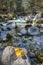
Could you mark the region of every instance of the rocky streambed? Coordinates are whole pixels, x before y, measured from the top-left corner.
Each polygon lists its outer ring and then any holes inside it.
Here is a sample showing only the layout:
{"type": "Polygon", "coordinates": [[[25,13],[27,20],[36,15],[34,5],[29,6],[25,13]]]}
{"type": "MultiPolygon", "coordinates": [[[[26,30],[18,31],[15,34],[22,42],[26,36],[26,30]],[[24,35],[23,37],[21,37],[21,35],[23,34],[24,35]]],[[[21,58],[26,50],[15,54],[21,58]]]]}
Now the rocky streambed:
{"type": "MultiPolygon", "coordinates": [[[[6,30],[6,27],[4,31],[3,29],[1,30],[1,28],[0,28],[0,32],[2,31],[2,34],[4,34],[4,32],[7,32],[8,34],[7,34],[7,40],[6,40],[6,33],[5,33],[5,35],[3,35],[3,37],[1,38],[1,35],[0,35],[0,40],[2,41],[0,42],[0,59],[2,57],[2,54],[4,49],[6,46],[13,46],[13,47],[25,48],[27,51],[28,52],[28,56],[27,57],[30,58],[29,60],[31,61],[27,65],[31,62],[31,65],[43,65],[43,33],[37,35],[27,35],[27,31],[19,27],[17,28],[16,26],[16,29],[14,28],[12,29],[10,28],[10,31],[9,31],[9,28],[6,30]],[[21,30],[22,32],[19,31],[21,30]],[[25,31],[23,32],[23,31],[25,31]],[[4,39],[2,40],[2,39],[4,39]],[[22,30],[21,29],[22,29],[22,30]],[[19,33],[18,32],[19,32],[19,33]]],[[[22,58],[21,57],[16,60],[15,63],[21,58],[21,61],[22,61],[22,58]]],[[[23,61],[24,62],[24,60],[23,61]]],[[[29,33],[30,34],[30,33],[29,33]]],[[[19,61],[20,62],[20,61],[19,61]]],[[[19,65],[20,65],[20,64],[19,65]]],[[[26,65],[26,64],[25,65],[26,65]]]]}

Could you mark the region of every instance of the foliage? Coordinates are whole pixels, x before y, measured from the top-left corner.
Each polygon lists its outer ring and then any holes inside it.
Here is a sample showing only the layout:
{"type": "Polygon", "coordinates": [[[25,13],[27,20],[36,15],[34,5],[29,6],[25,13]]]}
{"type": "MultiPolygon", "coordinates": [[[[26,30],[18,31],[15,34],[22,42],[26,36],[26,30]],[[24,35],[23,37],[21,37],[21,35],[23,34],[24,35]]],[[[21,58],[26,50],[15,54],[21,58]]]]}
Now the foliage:
{"type": "Polygon", "coordinates": [[[8,33],[6,37],[8,41],[11,41],[12,40],[12,36],[8,33]]]}
{"type": "Polygon", "coordinates": [[[28,13],[32,13],[33,14],[40,11],[43,12],[43,0],[32,0],[28,1],[30,0],[22,2],[24,1],[22,0],[0,0],[0,12],[3,13],[12,13],[13,12],[15,14],[19,14],[23,13],[23,12],[27,14],[28,13]]]}

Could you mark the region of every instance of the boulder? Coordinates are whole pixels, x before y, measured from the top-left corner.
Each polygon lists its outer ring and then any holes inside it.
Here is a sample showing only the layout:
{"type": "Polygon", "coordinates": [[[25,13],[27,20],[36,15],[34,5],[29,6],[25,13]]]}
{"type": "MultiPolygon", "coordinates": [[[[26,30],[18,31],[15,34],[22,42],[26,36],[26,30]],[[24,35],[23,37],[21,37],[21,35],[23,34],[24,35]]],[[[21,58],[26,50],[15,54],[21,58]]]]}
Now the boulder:
{"type": "Polygon", "coordinates": [[[28,34],[33,35],[39,35],[40,34],[39,29],[39,28],[33,26],[30,28],[28,28],[28,34]]]}
{"type": "Polygon", "coordinates": [[[27,32],[25,28],[24,28],[22,29],[21,29],[20,33],[23,35],[27,34],[27,32]]]}
{"type": "Polygon", "coordinates": [[[13,65],[11,64],[15,61],[13,60],[17,60],[15,59],[17,58],[15,53],[14,52],[14,47],[10,46],[9,46],[5,48],[2,55],[2,59],[1,59],[3,64],[6,65],[13,65]]]}
{"type": "Polygon", "coordinates": [[[22,57],[22,56],[17,57],[14,51],[14,47],[10,46],[9,46],[5,48],[2,55],[2,63],[5,65],[31,65],[29,59],[29,58],[26,53],[25,56],[22,57]]]}
{"type": "Polygon", "coordinates": [[[27,64],[26,60],[22,59],[22,57],[17,57],[19,58],[15,61],[14,61],[13,65],[27,65],[27,64]]]}

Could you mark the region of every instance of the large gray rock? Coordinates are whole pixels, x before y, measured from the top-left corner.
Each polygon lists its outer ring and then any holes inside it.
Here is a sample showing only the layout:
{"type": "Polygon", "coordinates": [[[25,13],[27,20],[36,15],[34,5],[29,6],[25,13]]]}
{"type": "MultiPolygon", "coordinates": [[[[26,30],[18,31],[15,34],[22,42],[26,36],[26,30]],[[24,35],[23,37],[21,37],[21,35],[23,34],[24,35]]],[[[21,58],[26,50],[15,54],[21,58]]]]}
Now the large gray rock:
{"type": "Polygon", "coordinates": [[[39,35],[40,34],[39,29],[39,28],[33,26],[30,28],[28,28],[28,34],[33,35],[39,35]]]}
{"type": "Polygon", "coordinates": [[[14,52],[14,47],[10,46],[8,46],[8,48],[7,46],[3,52],[2,57],[2,61],[4,65],[13,65],[11,64],[15,61],[13,60],[17,60],[15,59],[17,58],[15,53],[14,52]]]}
{"type": "Polygon", "coordinates": [[[14,47],[10,46],[8,46],[8,48],[7,46],[3,52],[2,57],[2,63],[5,65],[30,65],[30,62],[28,56],[27,57],[26,53],[24,57],[18,56],[20,57],[16,57],[16,54],[14,52],[14,47]]]}
{"type": "Polygon", "coordinates": [[[31,65],[29,58],[28,59],[27,54],[24,58],[21,57],[17,57],[19,58],[15,61],[14,61],[13,65],[31,65]]]}
{"type": "Polygon", "coordinates": [[[19,58],[15,61],[14,61],[13,65],[27,65],[27,64],[26,60],[22,59],[22,57],[17,57],[19,58]]]}

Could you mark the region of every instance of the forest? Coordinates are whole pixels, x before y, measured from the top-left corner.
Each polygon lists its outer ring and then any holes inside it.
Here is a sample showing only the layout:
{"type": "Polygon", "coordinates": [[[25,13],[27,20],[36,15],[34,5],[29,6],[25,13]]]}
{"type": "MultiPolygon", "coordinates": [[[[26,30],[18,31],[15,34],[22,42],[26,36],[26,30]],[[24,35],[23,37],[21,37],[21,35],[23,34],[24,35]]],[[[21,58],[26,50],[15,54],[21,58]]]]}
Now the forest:
{"type": "Polygon", "coordinates": [[[35,14],[39,12],[43,12],[43,0],[25,0],[25,3],[24,0],[0,0],[0,17],[2,14],[5,15],[10,14],[16,16],[22,15],[35,14]]]}

